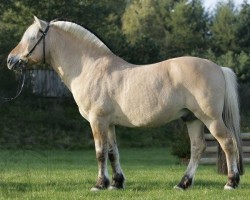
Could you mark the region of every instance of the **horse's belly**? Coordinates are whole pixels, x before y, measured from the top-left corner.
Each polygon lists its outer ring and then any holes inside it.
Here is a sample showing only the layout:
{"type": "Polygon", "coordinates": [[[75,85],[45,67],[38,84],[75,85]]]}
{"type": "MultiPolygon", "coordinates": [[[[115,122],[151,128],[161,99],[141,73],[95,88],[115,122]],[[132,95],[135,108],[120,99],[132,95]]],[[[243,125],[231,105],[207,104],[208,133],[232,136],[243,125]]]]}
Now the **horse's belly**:
{"type": "Polygon", "coordinates": [[[145,112],[141,113],[137,112],[136,111],[125,114],[123,113],[124,114],[115,115],[114,118],[114,124],[115,124],[128,127],[154,127],[162,125],[167,123],[173,120],[180,118],[184,113],[185,112],[180,109],[180,110],[173,110],[166,111],[164,108],[163,110],[156,112],[145,112]]]}

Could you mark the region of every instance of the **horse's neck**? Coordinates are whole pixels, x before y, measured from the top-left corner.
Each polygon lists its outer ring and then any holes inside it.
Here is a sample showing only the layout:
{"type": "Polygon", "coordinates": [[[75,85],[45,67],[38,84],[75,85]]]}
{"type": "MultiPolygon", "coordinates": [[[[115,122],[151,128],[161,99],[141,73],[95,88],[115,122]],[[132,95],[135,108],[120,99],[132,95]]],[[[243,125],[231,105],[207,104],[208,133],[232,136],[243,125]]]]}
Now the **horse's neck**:
{"type": "Polygon", "coordinates": [[[112,59],[112,57],[116,57],[111,51],[96,47],[92,44],[85,41],[77,41],[75,38],[65,36],[62,40],[62,37],[53,36],[50,41],[50,58],[49,63],[59,75],[68,88],[71,89],[71,84],[73,80],[82,75],[83,72],[90,70],[87,68],[93,67],[96,60],[104,58],[108,58],[112,59]]]}

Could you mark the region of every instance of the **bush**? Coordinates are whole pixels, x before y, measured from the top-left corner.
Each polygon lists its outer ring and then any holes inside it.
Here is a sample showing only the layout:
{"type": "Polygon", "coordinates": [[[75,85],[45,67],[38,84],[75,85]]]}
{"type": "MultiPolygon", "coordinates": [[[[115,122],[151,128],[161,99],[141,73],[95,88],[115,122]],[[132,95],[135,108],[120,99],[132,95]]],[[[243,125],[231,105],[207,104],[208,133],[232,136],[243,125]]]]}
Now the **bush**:
{"type": "Polygon", "coordinates": [[[184,123],[180,120],[178,120],[174,125],[174,131],[173,129],[174,134],[172,140],[171,144],[170,142],[171,152],[172,154],[182,159],[189,159],[190,157],[190,142],[187,130],[184,123]]]}

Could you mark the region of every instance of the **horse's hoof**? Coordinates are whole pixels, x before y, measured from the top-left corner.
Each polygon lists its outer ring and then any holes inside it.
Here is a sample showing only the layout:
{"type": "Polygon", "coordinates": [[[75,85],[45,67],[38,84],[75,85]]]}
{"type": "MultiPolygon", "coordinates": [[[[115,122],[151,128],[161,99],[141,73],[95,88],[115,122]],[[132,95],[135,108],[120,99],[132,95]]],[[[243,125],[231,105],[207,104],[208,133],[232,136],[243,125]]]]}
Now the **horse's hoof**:
{"type": "Polygon", "coordinates": [[[174,186],[174,188],[175,190],[184,191],[184,189],[180,187],[178,185],[174,186]]]}
{"type": "Polygon", "coordinates": [[[110,184],[109,179],[105,177],[100,178],[100,176],[97,180],[97,182],[94,187],[92,187],[90,191],[95,192],[103,190],[108,188],[110,184]]]}
{"type": "Polygon", "coordinates": [[[235,190],[235,188],[231,186],[230,187],[227,183],[224,187],[224,190],[235,190]]]}
{"type": "Polygon", "coordinates": [[[96,187],[94,187],[89,190],[92,192],[96,192],[100,191],[100,189],[96,187]]]}
{"type": "Polygon", "coordinates": [[[123,174],[115,174],[115,177],[113,177],[112,183],[109,187],[108,189],[111,190],[115,190],[119,189],[117,190],[124,189],[125,187],[125,179],[123,174]]]}
{"type": "Polygon", "coordinates": [[[108,190],[117,190],[120,189],[114,186],[110,186],[109,185],[108,190]]]}
{"type": "Polygon", "coordinates": [[[121,190],[125,189],[124,185],[119,187],[112,185],[108,187],[108,190],[121,190]]]}
{"type": "Polygon", "coordinates": [[[103,188],[93,187],[92,187],[90,191],[93,192],[97,192],[103,190],[103,188]]]}

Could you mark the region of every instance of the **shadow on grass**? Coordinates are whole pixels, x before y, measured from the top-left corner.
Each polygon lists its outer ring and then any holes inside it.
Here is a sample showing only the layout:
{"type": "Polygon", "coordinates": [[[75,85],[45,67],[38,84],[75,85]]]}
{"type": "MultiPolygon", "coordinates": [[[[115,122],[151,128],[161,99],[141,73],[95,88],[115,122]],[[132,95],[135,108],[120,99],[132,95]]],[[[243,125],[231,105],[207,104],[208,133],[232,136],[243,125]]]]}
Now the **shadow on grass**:
{"type": "MultiPolygon", "coordinates": [[[[179,180],[175,179],[177,180],[163,181],[157,181],[151,180],[143,181],[127,181],[126,185],[127,187],[126,188],[133,191],[142,191],[155,190],[153,189],[160,190],[171,190],[173,189],[175,185],[179,183],[179,180]]],[[[219,181],[205,180],[198,180],[194,182],[194,184],[191,189],[204,189],[213,190],[222,189],[223,191],[224,186],[226,183],[226,178],[224,182],[224,180],[219,181]]],[[[238,189],[246,189],[250,188],[250,183],[242,183],[238,189]]]]}
{"type": "MultiPolygon", "coordinates": [[[[223,189],[225,184],[226,184],[227,179],[226,178],[220,181],[204,180],[199,180],[195,181],[194,186],[194,188],[199,188],[203,189],[201,188],[212,189],[221,189],[221,188],[223,189]]],[[[244,182],[240,183],[240,185],[238,189],[243,189],[250,188],[250,183],[247,183],[244,182]]]]}

